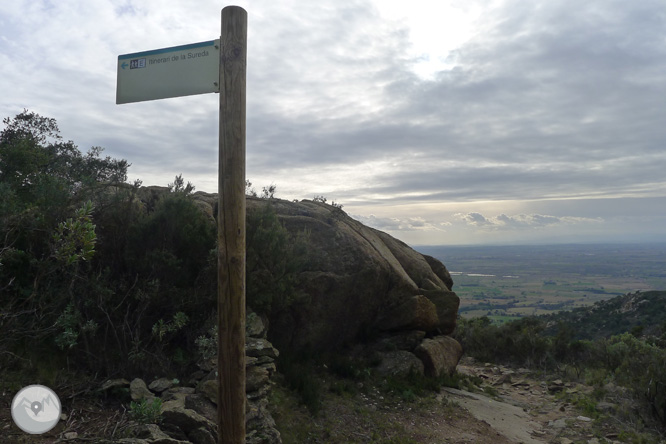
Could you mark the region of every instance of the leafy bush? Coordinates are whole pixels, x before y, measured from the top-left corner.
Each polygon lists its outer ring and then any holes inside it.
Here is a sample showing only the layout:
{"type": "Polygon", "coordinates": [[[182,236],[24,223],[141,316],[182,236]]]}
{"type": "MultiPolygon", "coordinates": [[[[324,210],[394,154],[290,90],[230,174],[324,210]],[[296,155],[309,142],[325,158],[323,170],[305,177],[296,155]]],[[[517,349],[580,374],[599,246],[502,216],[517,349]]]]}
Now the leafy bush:
{"type": "Polygon", "coordinates": [[[272,205],[268,202],[257,211],[247,213],[246,258],[247,287],[246,292],[247,304],[259,313],[275,314],[287,308],[299,299],[296,284],[297,275],[304,267],[307,260],[307,232],[292,236],[280,221],[272,205]]]}
{"type": "Polygon", "coordinates": [[[84,156],[71,141],[63,142],[55,120],[25,111],[12,119],[4,119],[5,128],[0,134],[0,289],[4,297],[0,300],[0,330],[13,333],[0,337],[0,351],[9,350],[24,356],[47,354],[58,337],[60,346],[70,350],[83,335],[93,334],[96,324],[84,316],[77,319],[76,326],[70,315],[66,328],[63,323],[69,314],[80,313],[83,305],[91,303],[87,290],[96,254],[97,232],[93,221],[96,202],[106,189],[126,180],[127,161],[100,157],[101,148],[93,148],[84,156]]]}
{"type": "Polygon", "coordinates": [[[120,371],[164,371],[173,365],[186,366],[200,326],[215,306],[215,226],[188,197],[194,187],[179,175],[169,187],[170,193],[141,199],[140,182],[125,184],[128,162],[99,157],[103,149],[96,147],[83,156],[72,142],[62,142],[55,120],[24,111],[13,119],[4,119],[6,127],[0,134],[0,292],[0,330],[13,333],[0,336],[0,350],[20,363],[27,359],[60,360],[53,350],[63,350],[71,364],[109,373],[120,371]]]}

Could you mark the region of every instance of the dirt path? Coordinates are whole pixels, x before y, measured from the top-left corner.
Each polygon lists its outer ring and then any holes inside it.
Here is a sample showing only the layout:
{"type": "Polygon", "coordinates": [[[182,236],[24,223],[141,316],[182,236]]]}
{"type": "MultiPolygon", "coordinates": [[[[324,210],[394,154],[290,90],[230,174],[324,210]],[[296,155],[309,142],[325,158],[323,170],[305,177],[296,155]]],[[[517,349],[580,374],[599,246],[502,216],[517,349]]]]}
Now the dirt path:
{"type": "Polygon", "coordinates": [[[601,435],[610,443],[620,443],[614,440],[618,435],[611,430],[593,429],[592,419],[582,415],[578,408],[565,400],[566,396],[557,397],[555,393],[563,392],[572,395],[580,394],[585,395],[592,390],[589,387],[555,380],[545,381],[536,379],[530,372],[524,369],[515,370],[501,366],[477,364],[471,359],[465,359],[458,365],[458,372],[480,378],[484,381],[482,387],[486,393],[475,393],[447,388],[440,394],[455,402],[468,411],[471,416],[485,423],[512,442],[528,444],[559,443],[566,444],[577,442],[593,444],[600,442],[597,436],[601,435]]]}
{"type": "Polygon", "coordinates": [[[532,417],[521,408],[507,403],[491,399],[486,396],[450,388],[445,388],[443,396],[458,403],[477,419],[488,424],[493,429],[513,442],[528,444],[544,444],[543,440],[534,438],[534,433],[541,433],[542,428],[540,424],[534,421],[532,417]]]}

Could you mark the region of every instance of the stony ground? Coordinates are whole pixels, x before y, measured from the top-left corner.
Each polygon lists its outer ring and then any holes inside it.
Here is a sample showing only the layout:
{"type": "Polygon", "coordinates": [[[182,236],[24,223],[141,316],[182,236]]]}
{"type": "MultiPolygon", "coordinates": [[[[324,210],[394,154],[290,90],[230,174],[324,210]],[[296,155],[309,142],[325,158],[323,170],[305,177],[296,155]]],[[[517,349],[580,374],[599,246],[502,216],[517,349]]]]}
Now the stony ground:
{"type": "Polygon", "coordinates": [[[461,390],[445,388],[440,391],[411,401],[387,394],[379,388],[369,388],[356,395],[327,396],[321,411],[314,420],[295,400],[279,390],[274,415],[286,443],[375,443],[398,444],[427,443],[461,443],[494,444],[514,443],[535,444],[584,444],[633,442],[640,443],[666,443],[658,435],[642,428],[633,426],[618,413],[627,397],[616,396],[615,403],[597,402],[592,410],[586,403],[592,396],[592,388],[584,385],[562,382],[553,375],[542,377],[526,370],[476,363],[470,359],[463,359],[457,369],[479,383],[461,390]]]}
{"type": "MultiPolygon", "coordinates": [[[[632,442],[643,443],[665,443],[656,435],[634,428],[621,417],[622,399],[616,398],[611,402],[598,402],[592,410],[583,400],[590,399],[592,387],[559,381],[555,376],[539,376],[525,370],[483,364],[464,358],[457,370],[462,374],[469,375],[468,381],[477,381],[461,390],[446,389],[420,397],[391,393],[380,385],[346,381],[327,375],[320,382],[325,394],[320,412],[314,417],[299,402],[294,393],[277,385],[272,396],[273,413],[285,443],[380,443],[389,444],[444,443],[507,444],[512,443],[583,444],[632,442]],[[354,390],[329,390],[341,384],[354,384],[354,390]]],[[[52,432],[39,436],[24,435],[12,422],[9,407],[14,393],[6,389],[0,390],[0,443],[87,443],[99,441],[100,437],[121,436],[128,423],[126,407],[114,400],[75,394],[81,387],[71,387],[70,391],[61,397],[67,416],[52,432]]]]}

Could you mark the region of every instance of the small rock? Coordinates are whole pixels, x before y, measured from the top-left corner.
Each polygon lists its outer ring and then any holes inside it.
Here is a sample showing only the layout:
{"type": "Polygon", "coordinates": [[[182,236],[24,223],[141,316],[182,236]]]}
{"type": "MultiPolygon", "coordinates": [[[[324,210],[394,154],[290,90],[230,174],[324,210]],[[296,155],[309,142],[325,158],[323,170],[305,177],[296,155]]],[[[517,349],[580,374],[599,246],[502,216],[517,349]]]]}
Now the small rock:
{"type": "Polygon", "coordinates": [[[167,406],[163,405],[162,410],[163,421],[178,427],[187,434],[196,429],[203,427],[210,431],[214,431],[216,428],[215,424],[193,410],[178,406],[167,406]]]}
{"type": "Polygon", "coordinates": [[[170,380],[166,378],[160,378],[150,383],[148,387],[151,391],[159,393],[161,393],[166,390],[172,387],[174,383],[170,380]]]}
{"type": "Polygon", "coordinates": [[[578,416],[576,419],[580,421],[588,422],[592,421],[592,419],[588,417],[582,416],[578,416]]]}
{"type": "Polygon", "coordinates": [[[254,357],[268,356],[275,359],[279,356],[279,352],[272,345],[268,340],[261,338],[246,338],[246,343],[245,347],[246,355],[254,357]]]}
{"type": "Polygon", "coordinates": [[[259,338],[263,337],[263,333],[265,332],[265,327],[263,322],[261,318],[257,314],[253,312],[249,312],[246,316],[246,336],[251,337],[259,338]]]}
{"type": "Polygon", "coordinates": [[[597,408],[600,412],[609,413],[615,412],[617,410],[618,406],[615,404],[603,401],[597,403],[597,408]]]}
{"type": "Polygon", "coordinates": [[[135,378],[130,384],[130,393],[132,401],[139,401],[143,399],[150,400],[154,399],[154,394],[148,390],[146,384],[143,380],[139,378],[135,378]]]}
{"type": "Polygon", "coordinates": [[[74,431],[75,432],[68,432],[63,435],[66,440],[76,439],[78,437],[78,433],[74,431]]]}
{"type": "Polygon", "coordinates": [[[512,374],[507,373],[503,374],[496,379],[492,384],[496,386],[499,385],[512,382],[511,375],[512,374]]]}
{"type": "Polygon", "coordinates": [[[189,395],[185,398],[184,407],[195,411],[209,420],[215,422],[217,421],[217,409],[215,405],[209,400],[201,394],[192,394],[194,395],[189,395]]]}
{"type": "Polygon", "coordinates": [[[559,429],[563,429],[567,427],[566,421],[563,417],[554,421],[549,421],[548,426],[552,428],[559,429]]]}
{"type": "Polygon", "coordinates": [[[264,368],[260,367],[250,367],[246,369],[246,392],[252,392],[258,390],[269,382],[270,375],[268,370],[264,368]]]}
{"type": "Polygon", "coordinates": [[[218,388],[218,384],[217,380],[208,380],[199,384],[197,391],[202,394],[217,406],[218,388]]]}
{"type": "Polygon", "coordinates": [[[159,439],[170,438],[167,434],[162,431],[156,424],[142,424],[132,428],[132,434],[136,437],[142,439],[146,439],[155,440],[159,439]]]}
{"type": "Polygon", "coordinates": [[[114,379],[112,380],[108,380],[102,384],[102,385],[99,389],[99,391],[105,391],[110,390],[116,388],[126,388],[130,386],[130,382],[125,379],[114,379]]]}
{"type": "Polygon", "coordinates": [[[217,444],[217,440],[205,427],[201,427],[194,430],[188,434],[188,437],[193,444],[217,444]]]}

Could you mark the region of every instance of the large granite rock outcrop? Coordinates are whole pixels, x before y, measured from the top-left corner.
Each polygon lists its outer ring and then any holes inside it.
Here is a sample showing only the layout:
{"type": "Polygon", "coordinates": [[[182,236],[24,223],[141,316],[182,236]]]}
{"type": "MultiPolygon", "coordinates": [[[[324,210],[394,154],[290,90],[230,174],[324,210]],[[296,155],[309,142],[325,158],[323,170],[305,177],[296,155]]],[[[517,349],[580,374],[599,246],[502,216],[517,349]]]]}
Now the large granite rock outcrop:
{"type": "MultiPolygon", "coordinates": [[[[300,349],[311,348],[316,350],[337,348],[387,332],[407,330],[421,330],[431,334],[451,334],[455,327],[459,299],[435,272],[424,256],[387,234],[368,227],[350,217],[340,209],[319,202],[303,201],[296,203],[277,200],[267,201],[248,199],[249,212],[265,204],[272,205],[287,229],[293,232],[305,230],[310,233],[308,266],[299,277],[301,289],[307,293],[310,304],[296,306],[273,320],[270,335],[279,348],[300,349]]],[[[446,268],[441,264],[440,273],[446,268]]]]}
{"type": "MultiPolygon", "coordinates": [[[[336,350],[361,342],[370,343],[409,331],[423,332],[426,338],[449,335],[455,330],[459,299],[452,290],[453,282],[444,264],[432,257],[422,255],[404,243],[385,233],[366,226],[349,216],[341,209],[324,203],[306,200],[296,202],[248,197],[246,201],[248,217],[269,205],[291,234],[307,233],[307,258],[305,267],[297,274],[297,289],[304,297],[287,309],[271,314],[268,338],[278,349],[296,353],[305,351],[322,352],[336,350]]],[[[194,202],[213,222],[217,214],[217,195],[197,191],[191,196],[194,202]]],[[[168,189],[161,187],[143,187],[138,194],[147,209],[168,189]]],[[[411,353],[415,351],[415,346],[400,348],[411,353]]]]}
{"type": "MultiPolygon", "coordinates": [[[[305,200],[298,202],[247,197],[248,215],[269,204],[290,233],[309,232],[307,265],[298,278],[299,289],[307,295],[308,303],[295,305],[272,318],[269,338],[279,349],[298,350],[330,350],[387,333],[408,330],[423,330],[430,336],[451,334],[455,328],[459,299],[453,291],[451,278],[445,266],[438,260],[421,254],[389,235],[366,226],[350,217],[339,208],[319,202],[305,200]]],[[[215,216],[217,210],[217,195],[198,192],[192,196],[205,213],[215,216]]]]}

